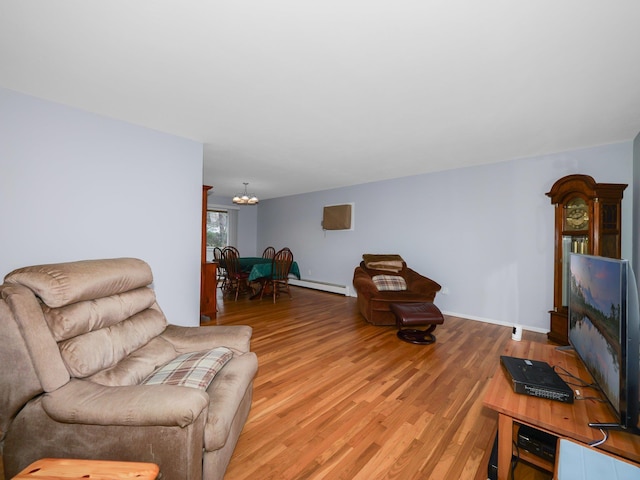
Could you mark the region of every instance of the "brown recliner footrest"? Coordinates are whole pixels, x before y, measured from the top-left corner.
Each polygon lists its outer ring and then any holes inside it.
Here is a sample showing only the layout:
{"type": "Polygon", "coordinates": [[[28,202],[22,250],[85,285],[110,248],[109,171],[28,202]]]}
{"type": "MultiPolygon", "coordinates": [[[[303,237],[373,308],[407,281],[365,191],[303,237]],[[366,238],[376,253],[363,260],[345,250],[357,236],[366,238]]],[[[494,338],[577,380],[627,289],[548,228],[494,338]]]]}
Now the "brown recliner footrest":
{"type": "Polygon", "coordinates": [[[443,313],[432,303],[419,303],[397,304],[395,303],[390,305],[390,309],[396,316],[398,326],[419,326],[437,324],[442,324],[444,321],[443,313]]]}
{"type": "Polygon", "coordinates": [[[397,336],[401,339],[408,342],[418,344],[429,344],[435,342],[436,338],[432,333],[436,326],[444,323],[444,317],[440,310],[433,303],[425,302],[423,303],[390,304],[390,309],[396,317],[396,322],[398,329],[397,336]],[[425,330],[418,330],[404,327],[414,327],[416,326],[430,326],[425,330]]]}

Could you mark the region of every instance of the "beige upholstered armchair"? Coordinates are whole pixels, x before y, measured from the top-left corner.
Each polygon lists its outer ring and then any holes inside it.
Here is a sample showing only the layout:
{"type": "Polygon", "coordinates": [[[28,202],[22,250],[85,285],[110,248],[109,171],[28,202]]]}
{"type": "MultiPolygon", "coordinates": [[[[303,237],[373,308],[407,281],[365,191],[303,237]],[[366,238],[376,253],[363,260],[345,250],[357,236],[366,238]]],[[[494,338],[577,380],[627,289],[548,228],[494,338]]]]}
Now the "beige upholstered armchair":
{"type": "Polygon", "coordinates": [[[156,302],[150,266],[138,259],[120,258],[28,267],[11,272],[0,287],[0,439],[6,477],[10,478],[32,462],[43,457],[77,458],[151,462],[159,465],[162,478],[170,480],[189,479],[222,479],[251,406],[253,379],[257,370],[257,357],[250,350],[251,327],[245,326],[183,327],[170,325],[156,302]],[[167,368],[189,356],[190,372],[196,372],[194,387],[194,374],[182,375],[180,367],[166,373],[167,368]],[[214,352],[218,355],[213,363],[205,362],[214,352]]]}

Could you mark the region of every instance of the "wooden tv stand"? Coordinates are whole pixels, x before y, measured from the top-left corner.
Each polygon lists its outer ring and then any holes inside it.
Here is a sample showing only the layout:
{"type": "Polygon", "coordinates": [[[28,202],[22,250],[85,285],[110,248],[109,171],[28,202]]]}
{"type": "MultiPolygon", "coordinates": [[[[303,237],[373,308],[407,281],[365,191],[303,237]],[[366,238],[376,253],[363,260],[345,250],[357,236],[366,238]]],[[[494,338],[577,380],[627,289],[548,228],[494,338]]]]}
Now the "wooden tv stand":
{"type": "MultiPolygon", "coordinates": [[[[501,366],[499,365],[487,388],[484,400],[484,405],[498,412],[498,480],[508,479],[513,451],[513,440],[520,425],[526,425],[550,433],[559,438],[568,438],[583,444],[587,444],[603,439],[601,431],[588,426],[589,422],[608,423],[616,422],[613,415],[606,403],[594,399],[575,400],[573,404],[569,404],[515,393],[501,366]]],[[[583,380],[590,382],[591,377],[573,350],[560,350],[554,345],[524,341],[520,342],[511,341],[503,354],[509,356],[544,361],[553,366],[559,366],[583,380]]],[[[636,463],[640,463],[640,436],[634,435],[624,432],[611,430],[607,441],[598,448],[636,463]]],[[[520,449],[520,459],[551,472],[554,472],[554,464],[520,449]]],[[[602,398],[598,391],[569,385],[575,390],[579,388],[581,396],[602,398]]],[[[566,376],[560,375],[569,383],[573,383],[566,376]]]]}

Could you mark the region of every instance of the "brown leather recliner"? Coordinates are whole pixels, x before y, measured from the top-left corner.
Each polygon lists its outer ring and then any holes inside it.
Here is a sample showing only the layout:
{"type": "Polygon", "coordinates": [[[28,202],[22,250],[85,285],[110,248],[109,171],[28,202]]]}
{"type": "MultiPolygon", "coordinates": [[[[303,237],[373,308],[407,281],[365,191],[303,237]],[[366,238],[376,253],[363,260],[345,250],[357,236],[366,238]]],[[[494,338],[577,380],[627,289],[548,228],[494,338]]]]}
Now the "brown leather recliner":
{"type": "Polygon", "coordinates": [[[217,326],[187,327],[170,325],[156,302],[150,267],[140,259],[121,258],[25,267],[8,274],[0,288],[0,449],[3,454],[5,474],[9,479],[37,459],[48,457],[151,462],[159,465],[162,478],[170,480],[221,480],[250,410],[258,357],[249,349],[252,330],[249,326],[217,326]],[[204,382],[197,388],[167,384],[146,384],[148,378],[166,363],[193,352],[206,352],[217,347],[226,347],[226,361],[205,390],[204,382]]]}
{"type": "Polygon", "coordinates": [[[439,284],[427,277],[421,275],[408,267],[401,257],[385,255],[383,256],[365,255],[363,260],[354,272],[353,284],[357,294],[357,303],[360,312],[369,323],[376,325],[396,325],[396,317],[390,309],[390,303],[414,303],[433,302],[437,293],[442,288],[439,284]],[[401,276],[407,289],[395,290],[380,290],[373,280],[377,275],[380,280],[380,276],[393,277],[401,276]],[[371,268],[372,265],[384,268],[384,264],[375,262],[375,257],[382,258],[397,257],[396,263],[399,267],[395,270],[371,268]]]}

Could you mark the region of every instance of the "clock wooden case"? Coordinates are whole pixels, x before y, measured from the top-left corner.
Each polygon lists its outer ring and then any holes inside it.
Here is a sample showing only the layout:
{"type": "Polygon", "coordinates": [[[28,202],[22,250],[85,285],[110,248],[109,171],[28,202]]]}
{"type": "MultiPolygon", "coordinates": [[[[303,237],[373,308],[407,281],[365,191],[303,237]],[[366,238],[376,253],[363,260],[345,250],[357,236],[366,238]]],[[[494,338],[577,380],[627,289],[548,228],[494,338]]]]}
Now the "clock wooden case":
{"type": "Polygon", "coordinates": [[[621,259],[621,204],[626,184],[596,183],[594,179],[587,175],[576,174],[566,176],[556,181],[547,195],[555,206],[554,271],[554,304],[550,314],[550,331],[548,335],[549,340],[564,345],[568,344],[568,317],[569,253],[577,253],[595,255],[621,259]]]}

